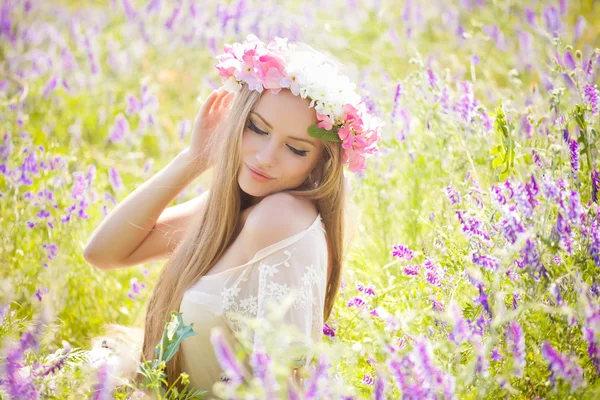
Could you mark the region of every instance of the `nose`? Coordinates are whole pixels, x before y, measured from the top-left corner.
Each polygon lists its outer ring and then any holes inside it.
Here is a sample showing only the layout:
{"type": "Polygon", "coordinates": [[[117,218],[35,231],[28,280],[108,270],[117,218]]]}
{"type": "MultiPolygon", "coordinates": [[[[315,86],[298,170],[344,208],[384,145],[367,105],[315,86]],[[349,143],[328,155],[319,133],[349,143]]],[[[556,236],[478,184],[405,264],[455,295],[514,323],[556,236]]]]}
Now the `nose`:
{"type": "Polygon", "coordinates": [[[276,148],[276,143],[270,141],[268,145],[259,150],[256,155],[256,158],[261,168],[266,169],[273,167],[275,165],[277,149],[276,148]]]}

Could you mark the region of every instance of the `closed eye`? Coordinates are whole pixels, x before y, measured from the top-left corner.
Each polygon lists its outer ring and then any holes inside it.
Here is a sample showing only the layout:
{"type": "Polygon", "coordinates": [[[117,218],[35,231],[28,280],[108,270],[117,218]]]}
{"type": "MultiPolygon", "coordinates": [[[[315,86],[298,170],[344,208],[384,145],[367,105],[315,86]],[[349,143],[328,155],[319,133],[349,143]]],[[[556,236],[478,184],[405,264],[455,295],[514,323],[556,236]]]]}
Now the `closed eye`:
{"type": "MultiPolygon", "coordinates": [[[[268,135],[268,133],[261,130],[250,120],[249,121],[248,128],[253,131],[260,135],[268,135]]],[[[296,154],[300,156],[305,156],[309,152],[306,150],[300,150],[288,145],[286,146],[296,154]]]]}

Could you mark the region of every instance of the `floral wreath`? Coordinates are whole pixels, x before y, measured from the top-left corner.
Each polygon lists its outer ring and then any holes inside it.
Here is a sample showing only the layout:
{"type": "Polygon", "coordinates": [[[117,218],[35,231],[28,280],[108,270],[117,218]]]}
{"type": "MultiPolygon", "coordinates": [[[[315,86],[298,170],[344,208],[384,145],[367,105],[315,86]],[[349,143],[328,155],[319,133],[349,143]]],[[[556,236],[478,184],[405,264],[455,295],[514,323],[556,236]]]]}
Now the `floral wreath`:
{"type": "Polygon", "coordinates": [[[378,151],[377,143],[381,136],[381,127],[385,124],[370,113],[362,99],[355,91],[356,86],[320,53],[296,43],[289,43],[287,38],[274,37],[267,45],[251,33],[243,43],[225,44],[224,53],[216,57],[219,63],[216,67],[225,89],[229,92],[238,92],[245,82],[249,89],[261,92],[267,88],[276,95],[283,88],[288,88],[294,95],[312,99],[309,107],[315,107],[318,123],[307,128],[309,135],[319,139],[336,142],[342,142],[343,152],[343,164],[349,166],[350,171],[357,172],[365,170],[365,157],[378,151]]]}

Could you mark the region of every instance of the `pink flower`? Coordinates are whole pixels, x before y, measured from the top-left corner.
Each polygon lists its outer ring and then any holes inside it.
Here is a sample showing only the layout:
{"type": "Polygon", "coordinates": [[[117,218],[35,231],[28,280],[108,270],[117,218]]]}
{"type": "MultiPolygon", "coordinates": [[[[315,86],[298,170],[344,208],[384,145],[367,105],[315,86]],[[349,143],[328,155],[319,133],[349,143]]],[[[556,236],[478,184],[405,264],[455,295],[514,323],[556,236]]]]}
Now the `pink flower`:
{"type": "Polygon", "coordinates": [[[328,115],[324,114],[317,113],[316,112],[317,118],[320,122],[318,123],[318,127],[321,128],[328,130],[332,130],[333,124],[331,120],[328,115]]]}
{"type": "Polygon", "coordinates": [[[280,80],[286,76],[285,71],[285,64],[283,60],[273,55],[263,55],[258,58],[257,73],[258,77],[260,78],[265,88],[270,89],[280,89],[280,80]]]}
{"type": "MultiPolygon", "coordinates": [[[[295,76],[289,76],[281,79],[280,84],[281,88],[288,88],[295,96],[299,96],[300,94],[300,86],[295,76]]],[[[331,127],[331,125],[329,129],[325,128],[326,129],[330,131],[331,127]]],[[[318,113],[317,113],[317,115],[323,115],[318,113]]]]}

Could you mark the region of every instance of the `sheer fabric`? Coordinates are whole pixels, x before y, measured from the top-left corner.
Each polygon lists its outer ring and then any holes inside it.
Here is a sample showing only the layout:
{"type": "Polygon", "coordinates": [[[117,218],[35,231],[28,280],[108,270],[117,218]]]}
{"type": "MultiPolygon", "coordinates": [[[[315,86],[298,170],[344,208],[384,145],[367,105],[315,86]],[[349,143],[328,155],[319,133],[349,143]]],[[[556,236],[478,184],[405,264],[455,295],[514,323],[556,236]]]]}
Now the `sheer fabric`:
{"type": "MultiPolygon", "coordinates": [[[[181,343],[182,361],[182,370],[189,374],[191,385],[198,389],[211,391],[213,383],[223,378],[222,371],[216,359],[210,339],[211,329],[216,326],[222,327],[228,341],[232,345],[236,342],[232,332],[239,332],[242,328],[240,321],[236,318],[237,314],[253,318],[263,318],[267,316],[268,310],[267,305],[272,302],[279,302],[292,291],[295,295],[294,301],[283,317],[283,323],[293,325],[304,337],[307,341],[320,342],[322,338],[323,317],[327,274],[327,246],[320,213],[310,227],[305,230],[260,250],[248,263],[204,276],[184,293],[180,308],[185,324],[193,323],[193,328],[198,334],[186,339],[181,343]]],[[[251,367],[246,363],[246,371],[251,374],[251,367]]],[[[311,359],[308,354],[302,365],[306,363],[311,359]]]]}

